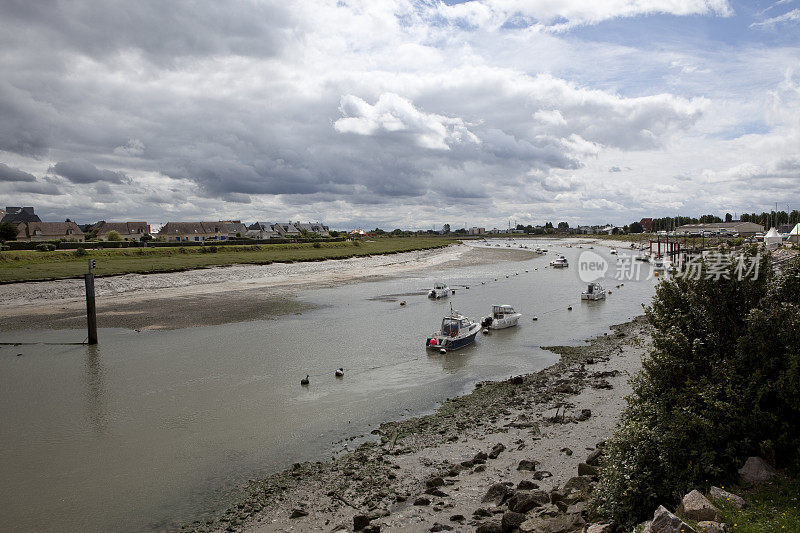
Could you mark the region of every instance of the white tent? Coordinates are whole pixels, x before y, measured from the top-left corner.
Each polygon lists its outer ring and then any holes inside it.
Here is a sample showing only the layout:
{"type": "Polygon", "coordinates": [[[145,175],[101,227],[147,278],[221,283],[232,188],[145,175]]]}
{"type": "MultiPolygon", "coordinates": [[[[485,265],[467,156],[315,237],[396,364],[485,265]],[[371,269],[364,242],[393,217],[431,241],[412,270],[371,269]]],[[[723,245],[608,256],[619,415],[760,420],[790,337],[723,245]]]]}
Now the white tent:
{"type": "Polygon", "coordinates": [[[782,238],[775,228],[773,226],[767,233],[764,237],[764,243],[767,248],[775,248],[781,245],[782,241],[782,238]]]}
{"type": "Polygon", "coordinates": [[[799,223],[795,225],[795,226],[789,233],[788,241],[796,243],[800,242],[800,223],[799,223]]]}

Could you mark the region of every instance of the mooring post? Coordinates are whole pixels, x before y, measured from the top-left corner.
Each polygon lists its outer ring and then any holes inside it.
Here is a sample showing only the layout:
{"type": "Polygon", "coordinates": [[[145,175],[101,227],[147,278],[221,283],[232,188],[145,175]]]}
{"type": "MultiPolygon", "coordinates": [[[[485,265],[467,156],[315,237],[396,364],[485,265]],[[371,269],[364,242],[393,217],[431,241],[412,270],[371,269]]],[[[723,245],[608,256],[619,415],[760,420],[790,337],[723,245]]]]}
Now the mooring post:
{"type": "Polygon", "coordinates": [[[94,283],[94,276],[92,271],[96,264],[96,260],[90,259],[88,262],[89,272],[85,275],[86,297],[87,318],[88,340],[88,344],[95,345],[98,343],[97,330],[97,326],[94,283]]]}

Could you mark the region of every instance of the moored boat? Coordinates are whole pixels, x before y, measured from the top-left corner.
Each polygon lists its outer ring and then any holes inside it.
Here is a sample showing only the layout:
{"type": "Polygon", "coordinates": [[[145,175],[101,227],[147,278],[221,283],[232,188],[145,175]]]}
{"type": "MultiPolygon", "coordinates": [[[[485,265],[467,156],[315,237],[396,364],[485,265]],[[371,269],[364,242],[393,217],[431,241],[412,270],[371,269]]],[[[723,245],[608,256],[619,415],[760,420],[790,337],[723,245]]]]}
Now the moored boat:
{"type": "Polygon", "coordinates": [[[569,266],[568,261],[565,257],[566,256],[561,255],[556,259],[550,262],[550,266],[556,268],[565,268],[569,266]]]}
{"type": "Polygon", "coordinates": [[[451,313],[443,318],[440,330],[426,339],[426,348],[442,351],[455,350],[462,348],[473,343],[480,328],[479,324],[451,309],[451,313]]]}
{"type": "Polygon", "coordinates": [[[586,290],[582,292],[581,297],[582,300],[591,300],[593,301],[598,300],[605,299],[606,295],[606,291],[598,282],[589,283],[586,290]]]}
{"type": "Polygon", "coordinates": [[[428,297],[436,299],[449,296],[450,290],[446,283],[440,282],[436,282],[433,288],[428,293],[428,297]]]}
{"type": "Polygon", "coordinates": [[[515,311],[513,307],[509,305],[493,305],[491,315],[486,316],[481,319],[481,326],[490,328],[491,329],[502,329],[518,325],[518,321],[522,314],[515,311]]]}

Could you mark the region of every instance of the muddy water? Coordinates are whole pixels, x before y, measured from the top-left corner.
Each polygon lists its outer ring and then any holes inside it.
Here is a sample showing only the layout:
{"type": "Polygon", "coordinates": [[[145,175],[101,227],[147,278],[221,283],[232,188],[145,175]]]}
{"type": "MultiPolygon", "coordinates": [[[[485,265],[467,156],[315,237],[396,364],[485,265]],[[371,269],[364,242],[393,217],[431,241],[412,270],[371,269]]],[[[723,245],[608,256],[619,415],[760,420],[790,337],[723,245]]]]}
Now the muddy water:
{"type": "MultiPolygon", "coordinates": [[[[557,251],[565,254],[573,264],[582,250],[549,244],[552,253],[521,262],[448,269],[416,276],[304,292],[298,298],[317,307],[314,311],[268,320],[168,331],[101,330],[101,346],[0,346],[0,498],[0,528],[11,531],[147,530],[168,528],[222,508],[242,481],[278,470],[298,460],[323,459],[344,449],[342,439],[366,434],[382,421],[429,412],[445,398],[466,392],[479,380],[499,378],[543,368],[556,360],[539,346],[579,342],[637,314],[653,294],[654,280],[628,281],[619,290],[606,281],[614,293],[602,302],[580,302],[582,284],[575,269],[555,270],[545,267],[557,251]],[[475,346],[443,355],[426,353],[423,339],[436,328],[452,302],[457,310],[476,319],[488,312],[492,303],[509,303],[525,314],[518,327],[479,337],[475,346]],[[452,298],[431,302],[423,293],[437,279],[442,279],[458,290],[452,298]],[[310,387],[300,387],[299,379],[310,374],[310,387]],[[340,380],[333,373],[340,366],[346,371],[340,380]]],[[[84,331],[0,332],[1,341],[81,342],[84,331]]],[[[593,250],[612,261],[605,248],[593,250]]]]}

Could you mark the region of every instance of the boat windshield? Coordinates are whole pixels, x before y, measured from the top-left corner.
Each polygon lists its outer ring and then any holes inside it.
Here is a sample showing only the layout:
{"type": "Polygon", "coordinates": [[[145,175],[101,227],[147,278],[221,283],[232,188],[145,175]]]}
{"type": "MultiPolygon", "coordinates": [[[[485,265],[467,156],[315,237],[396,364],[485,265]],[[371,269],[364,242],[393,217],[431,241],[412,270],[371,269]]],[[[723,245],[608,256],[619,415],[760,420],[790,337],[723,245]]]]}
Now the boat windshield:
{"type": "Polygon", "coordinates": [[[434,285],[434,289],[445,289],[446,287],[447,286],[443,283],[435,283],[434,285]]]}
{"type": "Polygon", "coordinates": [[[459,320],[451,318],[444,318],[442,324],[441,331],[442,335],[454,336],[458,334],[460,324],[459,320]]]}
{"type": "Polygon", "coordinates": [[[589,284],[587,289],[587,293],[592,294],[594,290],[594,284],[589,284]]]}

